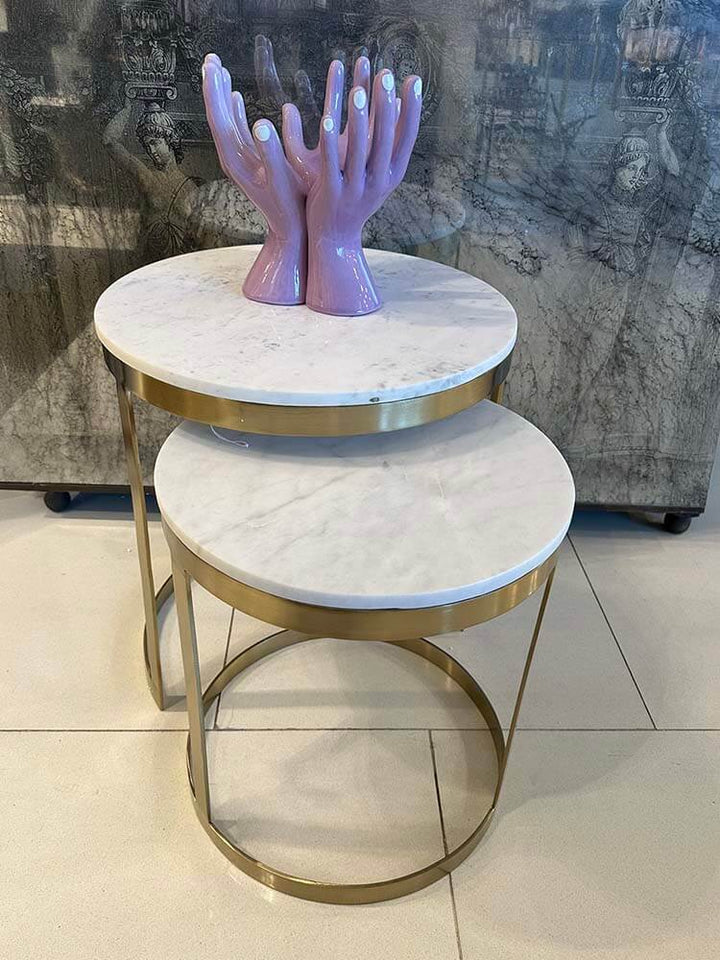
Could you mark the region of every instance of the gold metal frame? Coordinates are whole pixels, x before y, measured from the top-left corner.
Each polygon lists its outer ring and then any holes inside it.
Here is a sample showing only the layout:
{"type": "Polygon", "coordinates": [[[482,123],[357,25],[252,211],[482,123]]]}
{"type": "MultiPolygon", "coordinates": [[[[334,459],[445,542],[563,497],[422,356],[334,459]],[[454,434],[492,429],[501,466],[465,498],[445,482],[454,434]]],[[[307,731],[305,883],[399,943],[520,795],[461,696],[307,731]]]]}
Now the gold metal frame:
{"type": "Polygon", "coordinates": [[[266,435],[315,437],[360,435],[387,432],[425,424],[450,416],[493,396],[503,383],[510,367],[512,353],[495,367],[472,380],[435,393],[401,400],[350,405],[325,406],[309,405],[278,405],[248,402],[200,393],[165,382],[139,371],[117,359],[104,347],[105,360],[115,379],[129,391],[156,406],[187,419],[241,431],[266,435]]]}
{"type": "Polygon", "coordinates": [[[316,607],[267,594],[231,578],[196,555],[164,525],[170,547],[185,680],[189,726],[187,749],[188,774],[196,815],[219,850],[242,871],[269,887],[304,899],[328,903],[357,904],[388,900],[414,892],[451,873],[476,847],[495,814],[528,677],[550,591],[557,559],[557,551],[533,572],[483,597],[433,608],[369,610],[316,607]],[[468,837],[441,858],[414,872],[371,883],[330,883],[294,876],[265,864],[237,846],[212,820],[204,716],[225,687],[245,669],[278,651],[310,639],[326,636],[350,640],[373,639],[391,642],[437,665],[468,694],[485,720],[492,736],[499,768],[492,802],[468,837]],[[449,632],[490,619],[512,608],[546,583],[519,686],[508,735],[506,741],[493,706],[472,676],[451,656],[425,639],[420,633],[449,632]],[[251,615],[288,628],[246,649],[227,664],[202,693],[191,586],[194,578],[222,600],[251,615]]]}
{"type": "Polygon", "coordinates": [[[187,419],[247,432],[273,435],[334,436],[379,433],[425,424],[457,413],[487,398],[500,402],[505,379],[510,367],[512,352],[495,368],[464,384],[427,396],[394,401],[345,406],[292,406],[249,403],[199,393],[172,385],[136,370],[113,355],[107,348],[103,347],[106,364],[116,379],[118,398],[135,525],[145,618],[144,653],[148,683],[154,699],[162,711],[168,704],[163,684],[157,610],[173,588],[165,583],[156,599],[149,541],[142,469],[140,464],[133,406],[133,394],[156,406],[187,419]]]}
{"type": "Polygon", "coordinates": [[[164,532],[174,561],[205,589],[228,604],[264,622],[300,631],[306,634],[352,640],[403,640],[455,632],[494,618],[510,610],[536,591],[547,579],[557,562],[557,550],[533,570],[511,583],[481,596],[442,605],[413,608],[345,608],[316,605],[271,594],[232,578],[191,551],[163,521],[164,532]]]}
{"type": "Polygon", "coordinates": [[[162,677],[162,668],[159,644],[159,630],[147,517],[142,468],[140,462],[135,421],[131,393],[118,381],[117,392],[131,496],[138,554],[145,619],[144,640],[144,656],[149,687],[159,709],[164,710],[167,704],[162,677]]]}

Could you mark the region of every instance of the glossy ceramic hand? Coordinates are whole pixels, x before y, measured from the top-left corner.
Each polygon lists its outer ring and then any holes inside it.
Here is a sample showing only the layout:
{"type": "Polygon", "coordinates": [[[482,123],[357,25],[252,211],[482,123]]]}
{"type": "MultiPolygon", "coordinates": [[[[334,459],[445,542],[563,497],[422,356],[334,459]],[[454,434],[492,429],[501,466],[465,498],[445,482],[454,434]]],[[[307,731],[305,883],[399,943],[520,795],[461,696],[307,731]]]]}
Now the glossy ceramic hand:
{"type": "Polygon", "coordinates": [[[308,234],[308,273],[307,302],[310,307],[321,312],[340,315],[362,315],[378,308],[380,300],[362,249],[361,234],[365,223],[403,179],[418,132],[422,103],[422,85],[419,77],[411,76],[404,81],[398,116],[394,78],[390,70],[383,70],[376,76],[373,86],[375,122],[371,141],[367,91],[363,85],[354,86],[348,98],[347,146],[344,167],[341,161],[339,107],[323,116],[320,133],[320,171],[313,176],[306,207],[308,234]]]}
{"type": "MultiPolygon", "coordinates": [[[[303,134],[303,124],[299,110],[295,104],[285,102],[282,109],[282,121],[283,141],[288,159],[302,179],[308,192],[321,173],[321,158],[320,145],[313,149],[309,149],[305,146],[303,134]]],[[[338,130],[340,129],[342,110],[342,101],[344,86],[344,65],[338,60],[334,60],[329,66],[326,83],[323,116],[330,117],[338,130]]],[[[353,86],[363,88],[369,101],[371,72],[369,58],[362,56],[356,60],[353,75],[353,86]]],[[[348,123],[340,134],[338,141],[341,169],[344,169],[346,159],[348,136],[348,123]]],[[[374,121],[374,104],[371,104],[367,137],[371,138],[374,121]]]]}
{"type": "Polygon", "coordinates": [[[256,121],[251,134],[247,121],[242,95],[232,91],[230,75],[216,55],[208,54],[203,65],[203,92],[207,117],[223,171],[240,188],[265,216],[268,224],[268,233],[262,249],[246,278],[243,289],[248,298],[270,303],[291,304],[304,302],[307,270],[307,239],[305,219],[305,188],[300,178],[287,161],[275,128],[267,119],[256,121]]]}

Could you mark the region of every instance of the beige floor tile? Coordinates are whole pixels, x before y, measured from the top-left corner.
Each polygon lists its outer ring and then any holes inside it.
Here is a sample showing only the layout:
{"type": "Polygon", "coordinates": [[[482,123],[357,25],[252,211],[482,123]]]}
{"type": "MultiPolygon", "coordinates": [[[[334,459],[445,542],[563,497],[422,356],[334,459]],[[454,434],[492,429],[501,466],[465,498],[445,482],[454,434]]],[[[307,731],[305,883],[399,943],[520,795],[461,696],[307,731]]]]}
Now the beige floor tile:
{"type": "MultiPolygon", "coordinates": [[[[526,691],[519,722],[522,728],[644,728],[653,726],[620,653],[572,549],[566,543],[562,551],[526,691]]],[[[504,725],[509,724],[540,600],[539,593],[500,618],[439,640],[439,644],[455,656],[483,686],[504,725]]]]}
{"type": "Polygon", "coordinates": [[[410,872],[443,856],[442,837],[428,734],[424,731],[303,731],[220,731],[210,734],[213,817],[249,854],[287,872],[328,881],[370,882],[410,872]]]}
{"type": "MultiPolygon", "coordinates": [[[[650,719],[584,574],[569,544],[565,544],[562,550],[525,694],[519,721],[521,727],[572,729],[639,728],[653,727],[650,719]]],[[[503,725],[509,725],[541,597],[539,592],[502,617],[439,640],[439,644],[461,662],[480,683],[490,698],[503,725]]]]}
{"type": "MultiPolygon", "coordinates": [[[[720,817],[720,732],[528,732],[518,733],[496,822],[475,852],[452,876],[464,960],[528,960],[715,960],[720,942],[720,817]]],[[[433,734],[446,831],[452,843],[466,835],[473,820],[468,791],[475,792],[479,808],[487,802],[488,776],[484,749],[486,736],[473,732],[444,731],[433,734]]]]}
{"type": "MultiPolygon", "coordinates": [[[[0,646],[0,667],[5,683],[5,694],[0,701],[0,729],[105,729],[187,727],[183,701],[160,714],[146,686],[142,649],[143,618],[133,523],[126,510],[95,512],[91,503],[63,515],[50,514],[37,494],[11,493],[0,498],[0,551],[2,555],[4,588],[0,600],[0,618],[7,641],[0,646]]],[[[230,624],[231,610],[198,587],[195,591],[199,640],[204,675],[209,679],[222,665],[230,624]]],[[[162,654],[170,692],[180,695],[184,687],[175,615],[171,610],[164,619],[162,654]]],[[[158,521],[151,523],[151,535],[158,585],[169,573],[169,556],[158,521]]]]}
{"type": "Polygon", "coordinates": [[[681,536],[672,536],[655,525],[622,514],[580,513],[573,524],[571,536],[655,721],[660,728],[720,728],[720,528],[720,464],[716,466],[706,513],[693,521],[689,530],[681,536]]]}
{"type": "MultiPolygon", "coordinates": [[[[284,651],[250,669],[223,694],[217,725],[224,728],[318,728],[322,727],[383,728],[456,728],[485,726],[471,702],[440,670],[406,652],[386,644],[317,640],[284,651]]],[[[521,726],[561,728],[651,728],[651,722],[585,576],[570,546],[564,547],[523,707],[521,726]]],[[[458,634],[432,639],[465,665],[486,689],[503,723],[508,725],[540,599],[539,594],[501,618],[458,634]]],[[[234,655],[268,629],[248,619],[235,623],[229,652],[234,655]]]]}
{"type": "Polygon", "coordinates": [[[3,960],[114,960],[131,956],[137,960],[275,960],[381,960],[457,960],[457,945],[448,884],[445,880],[413,896],[384,904],[344,907],[309,903],[273,892],[241,874],[219,854],[194,817],[184,772],[184,737],[180,732],[46,733],[0,733],[0,769],[3,779],[0,806],[3,827],[0,837],[0,926],[3,960]]]}

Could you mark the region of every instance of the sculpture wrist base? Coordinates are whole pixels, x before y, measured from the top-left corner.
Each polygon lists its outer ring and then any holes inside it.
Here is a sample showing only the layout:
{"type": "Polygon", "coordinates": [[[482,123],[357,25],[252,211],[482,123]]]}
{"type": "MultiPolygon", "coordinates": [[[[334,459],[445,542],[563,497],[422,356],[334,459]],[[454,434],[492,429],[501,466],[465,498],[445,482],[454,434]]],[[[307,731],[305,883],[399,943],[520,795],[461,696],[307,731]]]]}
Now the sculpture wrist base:
{"type": "Polygon", "coordinates": [[[243,287],[243,293],[250,299],[261,302],[280,305],[291,305],[304,303],[306,294],[307,268],[307,238],[305,233],[291,239],[281,238],[269,231],[259,254],[247,275],[243,287]]]}
{"type": "Polygon", "coordinates": [[[306,304],[315,311],[338,316],[358,316],[372,313],[380,307],[381,301],[370,268],[367,263],[359,236],[350,238],[341,237],[335,238],[320,237],[316,239],[310,233],[308,245],[309,266],[306,304]]]}

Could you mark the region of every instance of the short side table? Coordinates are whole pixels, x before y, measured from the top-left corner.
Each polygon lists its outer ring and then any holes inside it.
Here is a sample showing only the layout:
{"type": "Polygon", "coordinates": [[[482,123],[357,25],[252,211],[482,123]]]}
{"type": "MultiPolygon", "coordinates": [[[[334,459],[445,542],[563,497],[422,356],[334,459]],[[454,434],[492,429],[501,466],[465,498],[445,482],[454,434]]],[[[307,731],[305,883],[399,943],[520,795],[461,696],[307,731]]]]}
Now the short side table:
{"type": "Polygon", "coordinates": [[[172,433],[159,453],[155,470],[155,488],[172,557],[189,718],[188,771],[196,813],[215,845],[241,870],[274,889],[311,900],[338,903],[365,903],[403,896],[445,876],[474,849],[494,816],[561,541],[565,536],[574,506],[574,485],[566,463],[551,442],[533,426],[504,408],[487,400],[451,417],[422,427],[370,436],[338,438],[252,437],[246,445],[228,442],[205,425],[185,423],[172,433]],[[294,876],[260,861],[233,841],[213,819],[204,728],[205,714],[228,683],[253,663],[291,645],[319,637],[392,642],[438,666],[466,691],[487,723],[498,759],[494,798],[469,836],[440,859],[409,874],[369,883],[335,883],[294,876]],[[489,620],[515,607],[544,584],[545,588],[506,739],[490,701],[472,676],[448,654],[425,639],[489,620]],[[285,629],[244,651],[228,663],[202,692],[190,586],[193,579],[221,600],[257,618],[285,629]]]}
{"type": "Polygon", "coordinates": [[[119,279],[102,294],[95,308],[95,326],[109,369],[115,375],[136,530],[145,617],[144,649],[148,683],[160,710],[166,706],[158,631],[157,610],[172,594],[172,578],[155,593],[143,484],[133,409],[133,395],[186,419],[256,434],[312,437],[382,433],[432,422],[463,410],[488,397],[499,400],[516,338],[517,322],[514,309],[500,293],[478,279],[438,263],[398,254],[372,250],[366,253],[384,298],[383,308],[369,316],[349,319],[316,314],[304,306],[280,307],[252,302],[242,295],[242,281],[259,251],[258,245],[201,251],[154,263],[119,279]]]}

